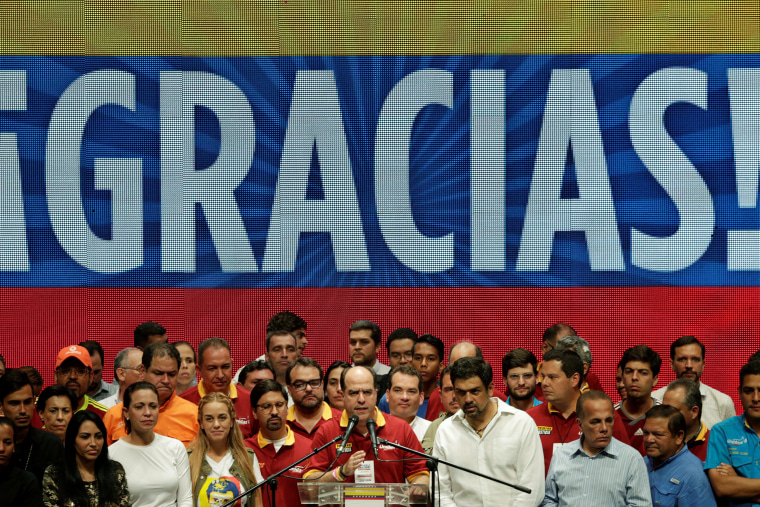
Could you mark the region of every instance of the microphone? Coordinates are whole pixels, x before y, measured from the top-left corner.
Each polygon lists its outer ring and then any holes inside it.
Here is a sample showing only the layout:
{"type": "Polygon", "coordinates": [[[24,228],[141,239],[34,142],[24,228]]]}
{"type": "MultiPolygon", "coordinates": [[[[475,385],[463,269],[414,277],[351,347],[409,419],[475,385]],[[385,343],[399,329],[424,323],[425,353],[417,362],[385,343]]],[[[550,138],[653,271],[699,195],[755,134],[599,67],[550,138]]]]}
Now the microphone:
{"type": "Polygon", "coordinates": [[[350,417],[347,427],[339,448],[337,449],[336,457],[341,455],[345,450],[346,445],[355,427],[359,421],[359,417],[355,414],[350,417]]]}
{"type": "Polygon", "coordinates": [[[369,434],[373,451],[376,458],[379,460],[378,451],[378,441],[376,431],[376,423],[374,419],[371,418],[367,420],[367,427],[369,434]]]}

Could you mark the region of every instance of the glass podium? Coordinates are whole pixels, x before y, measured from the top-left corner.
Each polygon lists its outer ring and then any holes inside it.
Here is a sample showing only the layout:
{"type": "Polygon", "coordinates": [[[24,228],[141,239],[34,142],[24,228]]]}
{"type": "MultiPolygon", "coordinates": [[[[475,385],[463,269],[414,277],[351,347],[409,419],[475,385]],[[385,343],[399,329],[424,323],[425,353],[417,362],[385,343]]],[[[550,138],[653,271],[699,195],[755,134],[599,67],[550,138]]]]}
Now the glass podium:
{"type": "Polygon", "coordinates": [[[428,486],[424,484],[409,484],[405,483],[377,484],[330,483],[303,482],[298,484],[299,493],[302,504],[306,505],[355,507],[424,506],[428,505],[429,495],[428,486]]]}

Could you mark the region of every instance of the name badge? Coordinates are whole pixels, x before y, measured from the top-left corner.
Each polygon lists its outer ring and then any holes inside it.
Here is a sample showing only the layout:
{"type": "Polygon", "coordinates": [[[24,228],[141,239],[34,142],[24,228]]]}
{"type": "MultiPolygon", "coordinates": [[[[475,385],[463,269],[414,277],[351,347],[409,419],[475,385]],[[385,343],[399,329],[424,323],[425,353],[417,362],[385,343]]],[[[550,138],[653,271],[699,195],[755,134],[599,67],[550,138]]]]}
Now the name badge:
{"type": "Polygon", "coordinates": [[[364,461],[355,472],[354,475],[355,483],[366,484],[374,484],[375,480],[374,461],[364,461]]]}

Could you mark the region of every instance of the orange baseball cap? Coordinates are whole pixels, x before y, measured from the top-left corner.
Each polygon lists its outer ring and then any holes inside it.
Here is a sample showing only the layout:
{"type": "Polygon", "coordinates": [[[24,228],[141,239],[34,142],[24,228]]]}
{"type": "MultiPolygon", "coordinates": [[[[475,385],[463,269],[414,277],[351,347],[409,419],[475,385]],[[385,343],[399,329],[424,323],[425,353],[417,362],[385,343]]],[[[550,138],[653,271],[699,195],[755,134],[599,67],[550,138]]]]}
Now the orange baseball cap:
{"type": "Polygon", "coordinates": [[[89,352],[84,347],[77,345],[71,345],[60,350],[57,357],[56,365],[56,369],[66,360],[70,358],[74,358],[81,362],[85,367],[92,368],[92,361],[89,352]]]}

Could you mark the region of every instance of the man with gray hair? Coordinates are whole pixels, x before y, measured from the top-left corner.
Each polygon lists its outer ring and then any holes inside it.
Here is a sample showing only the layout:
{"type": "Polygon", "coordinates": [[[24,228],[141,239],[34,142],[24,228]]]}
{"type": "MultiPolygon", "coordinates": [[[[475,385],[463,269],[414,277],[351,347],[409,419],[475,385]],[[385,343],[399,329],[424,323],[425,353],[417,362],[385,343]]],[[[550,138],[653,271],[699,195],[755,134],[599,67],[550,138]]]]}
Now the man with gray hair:
{"type": "Polygon", "coordinates": [[[114,359],[114,382],[118,387],[118,391],[112,395],[99,401],[104,405],[110,408],[122,402],[122,396],[126,389],[135,382],[144,380],[144,367],[142,364],[142,359],[143,351],[136,347],[127,347],[119,352],[114,359]]]}
{"type": "Polygon", "coordinates": [[[704,462],[706,459],[709,435],[710,431],[701,419],[702,411],[702,398],[699,386],[696,382],[685,378],[675,380],[667,386],[663,396],[662,403],[676,408],[684,417],[686,426],[685,435],[685,442],[692,453],[704,462]]]}
{"type": "Polygon", "coordinates": [[[584,364],[584,372],[585,380],[584,384],[581,388],[581,392],[585,392],[589,390],[594,390],[603,391],[601,384],[596,376],[590,370],[593,359],[589,343],[584,339],[576,335],[568,335],[559,339],[556,344],[556,348],[566,348],[575,351],[581,358],[584,364]]]}

